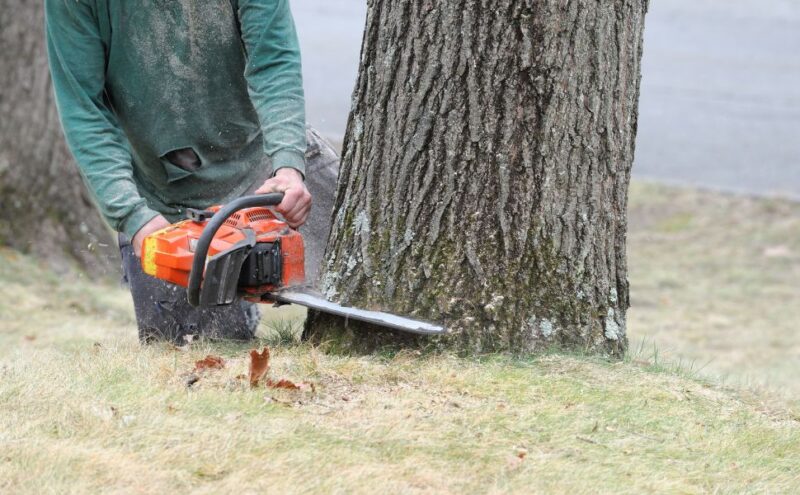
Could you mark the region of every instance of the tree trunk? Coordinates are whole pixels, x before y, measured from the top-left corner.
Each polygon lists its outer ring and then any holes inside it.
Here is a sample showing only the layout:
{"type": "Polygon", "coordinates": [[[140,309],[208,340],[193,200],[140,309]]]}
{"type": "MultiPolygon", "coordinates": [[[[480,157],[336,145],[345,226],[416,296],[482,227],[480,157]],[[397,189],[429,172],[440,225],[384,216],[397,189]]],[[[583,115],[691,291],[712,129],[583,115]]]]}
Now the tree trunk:
{"type": "MultiPolygon", "coordinates": [[[[636,132],[643,30],[648,1],[478,0],[370,0],[359,74],[347,129],[322,288],[328,297],[350,305],[381,309],[444,323],[451,332],[443,344],[474,352],[501,350],[528,352],[553,346],[620,355],[626,348],[626,311],[629,305],[625,244],[627,195],[636,132]]],[[[318,340],[345,330],[358,344],[375,345],[409,338],[319,315],[311,315],[306,332],[318,340]]]]}
{"type": "Polygon", "coordinates": [[[43,30],[43,1],[0,0],[0,116],[0,243],[32,254],[56,266],[77,263],[92,273],[117,272],[118,258],[112,233],[98,214],[83,184],[63,138],[50,81],[43,30]]]}

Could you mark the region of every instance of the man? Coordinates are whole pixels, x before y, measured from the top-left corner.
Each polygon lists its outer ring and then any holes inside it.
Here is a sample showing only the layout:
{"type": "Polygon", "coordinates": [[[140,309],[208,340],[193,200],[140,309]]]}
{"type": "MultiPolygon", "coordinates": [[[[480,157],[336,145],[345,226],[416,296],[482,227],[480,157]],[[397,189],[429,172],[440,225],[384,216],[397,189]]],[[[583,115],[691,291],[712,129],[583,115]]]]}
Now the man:
{"type": "Polygon", "coordinates": [[[58,109],[68,143],[103,216],[119,234],[124,273],[132,293],[141,341],[163,338],[179,341],[187,334],[246,339],[253,337],[258,321],[256,306],[243,302],[226,307],[199,310],[187,305],[185,291],[142,274],[139,258],[144,237],[184,217],[186,207],[203,208],[249,193],[282,192],[286,195],[277,210],[294,229],[306,222],[312,199],[304,184],[305,116],[298,42],[287,0],[46,0],[46,32],[50,65],[58,109]]]}

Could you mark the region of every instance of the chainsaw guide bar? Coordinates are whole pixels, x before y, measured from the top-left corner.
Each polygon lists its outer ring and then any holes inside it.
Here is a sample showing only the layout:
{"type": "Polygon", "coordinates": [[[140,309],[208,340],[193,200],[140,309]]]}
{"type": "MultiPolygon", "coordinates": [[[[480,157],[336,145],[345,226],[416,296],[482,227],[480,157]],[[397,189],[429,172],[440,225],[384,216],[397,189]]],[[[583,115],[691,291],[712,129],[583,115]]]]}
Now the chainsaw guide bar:
{"type": "Polygon", "coordinates": [[[424,335],[438,335],[446,333],[443,327],[429,323],[378,311],[373,311],[343,306],[329,301],[319,294],[309,289],[285,289],[269,294],[268,297],[279,303],[287,303],[296,304],[326,313],[336,315],[355,320],[366,322],[388,328],[424,335]]]}

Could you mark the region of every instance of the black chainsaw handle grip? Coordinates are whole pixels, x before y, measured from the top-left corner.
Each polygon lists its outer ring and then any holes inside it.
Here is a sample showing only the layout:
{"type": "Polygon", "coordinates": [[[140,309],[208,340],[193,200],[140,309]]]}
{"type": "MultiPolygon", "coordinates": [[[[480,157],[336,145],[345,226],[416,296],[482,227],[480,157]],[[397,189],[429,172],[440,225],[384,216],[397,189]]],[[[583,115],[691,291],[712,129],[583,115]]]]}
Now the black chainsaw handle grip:
{"type": "Polygon", "coordinates": [[[194,307],[200,306],[200,292],[208,249],[216,233],[226,220],[236,212],[245,208],[274,206],[280,204],[284,198],[284,193],[270,193],[261,195],[246,196],[235,199],[219,209],[208,221],[197,242],[194,255],[187,288],[187,300],[194,307]]]}

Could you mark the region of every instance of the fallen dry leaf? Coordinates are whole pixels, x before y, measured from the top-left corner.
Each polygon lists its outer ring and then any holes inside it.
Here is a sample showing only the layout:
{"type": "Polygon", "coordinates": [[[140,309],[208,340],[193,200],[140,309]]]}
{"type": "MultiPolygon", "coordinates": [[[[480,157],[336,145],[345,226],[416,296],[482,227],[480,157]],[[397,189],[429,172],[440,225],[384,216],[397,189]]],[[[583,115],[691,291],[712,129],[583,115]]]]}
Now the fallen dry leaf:
{"type": "Polygon", "coordinates": [[[208,369],[222,369],[225,365],[225,361],[221,357],[212,355],[208,355],[203,359],[195,362],[195,370],[200,371],[208,369]]]}
{"type": "Polygon", "coordinates": [[[275,381],[268,379],[266,385],[272,388],[276,388],[292,390],[308,390],[315,391],[314,385],[310,383],[301,382],[297,384],[291,381],[286,379],[282,379],[275,381]]]}
{"type": "Polygon", "coordinates": [[[254,349],[250,351],[250,355],[251,359],[249,369],[249,379],[251,387],[257,387],[261,378],[268,372],[269,368],[270,351],[268,347],[265,347],[261,353],[254,349]]]}
{"type": "Polygon", "coordinates": [[[273,388],[294,389],[298,389],[299,387],[291,381],[283,379],[276,381],[269,379],[267,381],[267,386],[273,388]]]}

